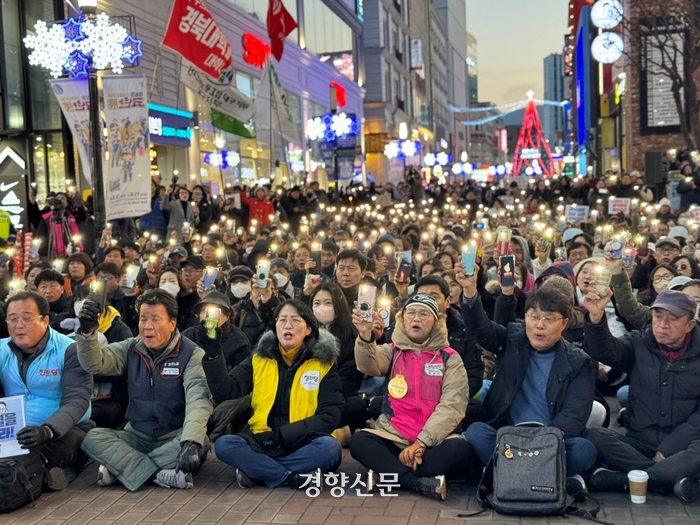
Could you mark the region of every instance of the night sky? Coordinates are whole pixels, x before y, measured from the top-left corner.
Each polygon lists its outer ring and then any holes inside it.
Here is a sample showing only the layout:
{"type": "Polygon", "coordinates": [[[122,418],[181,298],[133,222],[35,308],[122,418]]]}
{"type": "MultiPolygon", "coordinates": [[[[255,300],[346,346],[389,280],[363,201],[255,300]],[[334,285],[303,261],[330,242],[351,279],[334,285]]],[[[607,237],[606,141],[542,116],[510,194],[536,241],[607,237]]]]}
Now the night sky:
{"type": "Polygon", "coordinates": [[[478,46],[479,101],[501,104],[525,99],[528,89],[534,89],[536,98],[543,98],[543,59],[551,53],[561,53],[567,26],[568,0],[467,0],[467,30],[477,38],[478,46]]]}

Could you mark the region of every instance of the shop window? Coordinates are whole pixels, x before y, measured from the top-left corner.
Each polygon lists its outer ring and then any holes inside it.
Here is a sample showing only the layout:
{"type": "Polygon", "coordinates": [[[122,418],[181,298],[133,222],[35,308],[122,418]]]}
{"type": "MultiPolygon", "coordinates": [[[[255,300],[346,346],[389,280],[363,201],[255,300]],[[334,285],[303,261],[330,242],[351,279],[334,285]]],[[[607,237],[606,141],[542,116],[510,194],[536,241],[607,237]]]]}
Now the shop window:
{"type": "Polygon", "coordinates": [[[346,24],[329,8],[322,2],[318,0],[304,0],[304,14],[306,45],[308,51],[318,56],[321,61],[329,64],[334,67],[345,76],[351,80],[355,81],[354,54],[354,35],[350,27],[346,24]]]}

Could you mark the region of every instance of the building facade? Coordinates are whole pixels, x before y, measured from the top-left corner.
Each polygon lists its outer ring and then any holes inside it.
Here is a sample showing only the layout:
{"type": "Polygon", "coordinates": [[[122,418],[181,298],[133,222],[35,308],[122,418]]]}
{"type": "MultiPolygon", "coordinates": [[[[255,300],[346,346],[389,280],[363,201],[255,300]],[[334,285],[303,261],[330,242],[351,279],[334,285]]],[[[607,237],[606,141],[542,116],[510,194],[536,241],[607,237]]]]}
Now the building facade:
{"type": "MultiPolygon", "coordinates": [[[[254,127],[256,138],[246,138],[213,127],[210,109],[179,81],[180,56],[160,46],[169,18],[172,0],[110,0],[98,0],[98,10],[111,15],[134,15],[136,37],[142,40],[143,56],[137,66],[124,72],[146,76],[152,115],[162,120],[174,117],[185,119],[190,144],[164,144],[151,128],[152,175],[158,175],[167,186],[174,175],[193,184],[200,183],[209,186],[216,195],[233,185],[270,181],[287,185],[321,174],[330,159],[304,136],[306,119],[322,115],[330,110],[330,85],[332,81],[344,89],[346,102],[339,110],[363,119],[364,80],[362,0],[284,0],[284,5],[300,26],[286,39],[283,60],[274,63],[300,136],[298,143],[289,142],[260,123],[254,127]],[[228,152],[236,160],[225,167],[212,159],[221,159],[228,152]]],[[[74,183],[89,189],[89,181],[78,178],[79,168],[73,142],[48,84],[48,76],[41,68],[29,66],[22,40],[38,20],[61,20],[73,15],[61,0],[3,0],[0,17],[2,34],[0,73],[3,80],[0,133],[1,147],[10,146],[24,162],[14,164],[6,159],[0,164],[0,179],[9,170],[13,174],[24,164],[25,185],[35,183],[40,203],[48,191],[64,191],[74,183]]],[[[206,5],[231,45],[236,87],[254,100],[264,71],[252,62],[246,47],[251,42],[267,42],[266,16],[268,3],[255,0],[209,0],[206,5]]],[[[360,173],[362,162],[362,141],[359,134],[355,173],[360,173]]]]}
{"type": "Polygon", "coordinates": [[[470,33],[467,33],[467,57],[468,91],[468,97],[470,105],[475,104],[479,102],[478,85],[478,58],[477,53],[478,47],[476,37],[470,33]]]}
{"type": "MultiPolygon", "coordinates": [[[[564,91],[564,81],[563,58],[561,54],[552,54],[544,59],[544,100],[561,102],[566,99],[564,91]]],[[[543,120],[542,122],[544,138],[548,141],[552,149],[561,144],[564,127],[564,113],[563,108],[551,105],[545,105],[543,109],[543,120]]]]}

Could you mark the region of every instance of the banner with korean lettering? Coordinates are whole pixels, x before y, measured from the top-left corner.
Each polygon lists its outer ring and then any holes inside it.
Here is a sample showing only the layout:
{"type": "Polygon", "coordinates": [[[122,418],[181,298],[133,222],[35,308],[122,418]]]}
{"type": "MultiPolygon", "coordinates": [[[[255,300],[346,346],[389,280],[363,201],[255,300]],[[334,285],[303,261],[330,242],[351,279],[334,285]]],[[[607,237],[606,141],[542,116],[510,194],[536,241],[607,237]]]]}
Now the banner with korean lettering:
{"type": "Polygon", "coordinates": [[[181,82],[194,91],[205,104],[246,124],[252,117],[255,109],[252,100],[236,89],[229,83],[218,83],[211,80],[188,61],[182,60],[180,78],[181,82]]]}
{"type": "Polygon", "coordinates": [[[149,142],[149,117],[147,103],[146,81],[143,75],[102,76],[104,100],[105,120],[107,129],[106,150],[103,160],[103,170],[107,220],[139,216],[151,212],[151,188],[149,142]]]}
{"type": "Polygon", "coordinates": [[[30,450],[21,449],[16,437],[17,432],[25,426],[25,419],[24,396],[14,396],[10,397],[0,398],[0,458],[5,458],[20,455],[28,454],[30,450]]]}
{"type": "Polygon", "coordinates": [[[203,0],[175,0],[169,22],[163,40],[163,45],[177,52],[212,78],[220,82],[231,82],[233,78],[232,55],[231,47],[225,36],[212,17],[203,0]]]}
{"type": "Polygon", "coordinates": [[[609,215],[616,215],[622,213],[626,216],[630,214],[631,199],[627,198],[610,198],[608,202],[608,211],[609,215]]]}
{"type": "Polygon", "coordinates": [[[91,180],[90,122],[89,115],[89,95],[87,78],[61,78],[57,79],[49,79],[52,90],[58,101],[65,119],[68,124],[78,152],[81,167],[87,180],[91,180]]]}
{"type": "Polygon", "coordinates": [[[566,221],[570,223],[580,222],[584,222],[587,220],[589,212],[589,206],[586,206],[574,204],[572,205],[566,205],[565,212],[566,221]]]}

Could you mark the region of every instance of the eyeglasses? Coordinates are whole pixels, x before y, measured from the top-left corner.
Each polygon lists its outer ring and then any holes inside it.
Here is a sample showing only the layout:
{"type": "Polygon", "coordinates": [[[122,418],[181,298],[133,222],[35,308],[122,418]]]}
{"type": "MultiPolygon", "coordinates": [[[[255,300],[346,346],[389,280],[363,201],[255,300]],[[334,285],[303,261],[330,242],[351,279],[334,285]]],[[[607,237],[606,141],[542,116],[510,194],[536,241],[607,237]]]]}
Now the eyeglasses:
{"type": "Polygon", "coordinates": [[[34,320],[43,318],[43,315],[33,317],[25,316],[11,316],[6,319],[6,323],[10,326],[17,326],[21,320],[23,325],[27,325],[34,321],[34,320]]]}
{"type": "Polygon", "coordinates": [[[276,322],[277,325],[283,327],[290,323],[292,327],[296,327],[305,320],[300,317],[279,317],[276,322]]]}
{"type": "Polygon", "coordinates": [[[404,318],[409,321],[413,320],[417,317],[423,322],[427,321],[431,316],[430,312],[413,310],[409,310],[404,313],[404,318]]]}
{"type": "Polygon", "coordinates": [[[563,317],[556,318],[547,316],[541,316],[527,313],[526,316],[528,318],[535,324],[539,324],[540,321],[543,321],[545,325],[551,325],[556,322],[565,318],[563,317]]]}
{"type": "Polygon", "coordinates": [[[676,248],[666,248],[662,249],[658,249],[656,250],[659,254],[663,255],[667,255],[671,254],[678,253],[679,250],[676,248]]]}
{"type": "Polygon", "coordinates": [[[675,265],[675,269],[678,270],[684,271],[688,269],[689,269],[689,265],[688,265],[684,263],[683,264],[675,265]]]}
{"type": "Polygon", "coordinates": [[[653,282],[657,284],[663,281],[671,281],[674,277],[672,273],[667,273],[667,274],[655,276],[653,280],[653,282]]]}

